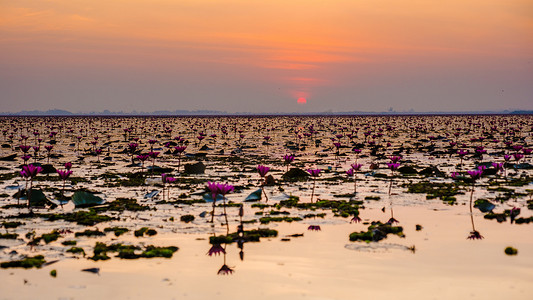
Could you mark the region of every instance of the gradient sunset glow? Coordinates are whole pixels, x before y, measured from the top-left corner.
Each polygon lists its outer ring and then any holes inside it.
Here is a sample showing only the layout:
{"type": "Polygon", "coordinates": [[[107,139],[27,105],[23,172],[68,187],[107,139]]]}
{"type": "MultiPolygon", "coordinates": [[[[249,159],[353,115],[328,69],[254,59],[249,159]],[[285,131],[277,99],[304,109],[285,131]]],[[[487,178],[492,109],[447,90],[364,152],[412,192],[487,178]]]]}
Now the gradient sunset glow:
{"type": "Polygon", "coordinates": [[[209,109],[233,112],[281,112],[300,111],[304,106],[307,111],[380,111],[388,109],[426,111],[533,109],[533,3],[525,0],[497,1],[259,1],[138,1],[81,1],[5,1],[0,4],[0,88],[2,92],[0,111],[11,111],[58,108],[74,111],[105,110],[142,111],[186,109],[209,109]],[[314,101],[301,107],[299,99],[311,97],[314,101]]]}

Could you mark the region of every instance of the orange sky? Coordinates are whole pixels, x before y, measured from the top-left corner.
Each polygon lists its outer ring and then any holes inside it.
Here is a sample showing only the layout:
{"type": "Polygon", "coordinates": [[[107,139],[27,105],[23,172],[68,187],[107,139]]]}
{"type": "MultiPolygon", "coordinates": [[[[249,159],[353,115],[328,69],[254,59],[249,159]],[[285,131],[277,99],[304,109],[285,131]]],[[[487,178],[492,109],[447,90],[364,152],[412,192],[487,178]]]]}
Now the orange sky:
{"type": "Polygon", "coordinates": [[[4,1],[0,3],[0,55],[3,98],[0,111],[61,108],[77,111],[86,110],[214,109],[232,111],[273,112],[303,108],[295,102],[301,96],[309,98],[305,109],[313,111],[331,110],[385,110],[389,108],[423,110],[499,109],[512,108],[533,109],[533,65],[533,2],[523,0],[497,1],[367,1],[244,1],[137,1],[88,1],[4,1]],[[508,107],[502,104],[501,90],[507,91],[505,103],[508,107]],[[443,99],[449,101],[448,107],[442,105],[443,99]],[[149,97],[151,105],[144,104],[149,97]]]}

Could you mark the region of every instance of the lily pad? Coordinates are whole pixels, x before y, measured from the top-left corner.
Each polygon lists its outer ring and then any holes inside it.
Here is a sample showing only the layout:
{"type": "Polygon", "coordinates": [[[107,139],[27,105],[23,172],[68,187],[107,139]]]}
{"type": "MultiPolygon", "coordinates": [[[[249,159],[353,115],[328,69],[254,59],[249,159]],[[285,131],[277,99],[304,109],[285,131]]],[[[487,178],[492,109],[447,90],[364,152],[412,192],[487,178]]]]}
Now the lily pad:
{"type": "MultiPolygon", "coordinates": [[[[30,202],[31,206],[45,206],[49,201],[42,191],[43,190],[37,189],[31,189],[30,194],[30,202]]],[[[25,190],[20,190],[12,196],[15,198],[17,198],[21,200],[27,200],[27,191],[25,190]]]]}
{"type": "Polygon", "coordinates": [[[159,190],[154,190],[149,193],[145,194],[144,199],[152,199],[159,194],[159,190]]]}
{"type": "Polygon", "coordinates": [[[489,201],[485,199],[480,199],[475,201],[474,207],[478,208],[481,212],[485,213],[490,212],[495,208],[495,205],[493,204],[489,201]]]}
{"type": "MultiPolygon", "coordinates": [[[[213,202],[212,195],[209,193],[204,193],[202,197],[203,197],[203,199],[207,202],[213,202]]],[[[219,194],[218,194],[216,198],[217,201],[219,201],[223,200],[223,196],[219,194]]]]}
{"type": "Polygon", "coordinates": [[[76,208],[85,207],[87,207],[99,205],[105,202],[105,200],[100,197],[99,197],[92,193],[84,191],[76,191],[72,197],[72,201],[75,205],[76,208]]]}
{"type": "Polygon", "coordinates": [[[261,200],[262,194],[262,190],[260,189],[258,189],[246,197],[244,201],[247,202],[257,201],[261,200]]]}

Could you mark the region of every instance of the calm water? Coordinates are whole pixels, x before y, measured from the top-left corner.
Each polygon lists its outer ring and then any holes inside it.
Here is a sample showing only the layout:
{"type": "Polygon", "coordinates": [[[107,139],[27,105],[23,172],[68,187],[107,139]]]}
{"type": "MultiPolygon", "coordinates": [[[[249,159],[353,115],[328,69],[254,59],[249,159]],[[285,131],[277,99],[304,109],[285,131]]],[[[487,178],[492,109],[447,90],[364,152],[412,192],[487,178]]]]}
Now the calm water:
{"type": "MultiPolygon", "coordinates": [[[[0,239],[0,262],[41,254],[49,261],[58,261],[38,269],[0,269],[0,299],[92,299],[96,298],[141,299],[153,298],[168,299],[344,299],[358,297],[374,299],[529,299],[533,293],[533,224],[511,224],[509,217],[502,223],[484,218],[485,214],[475,208],[471,217],[469,208],[470,184],[460,185],[454,206],[439,199],[426,199],[426,194],[407,193],[408,186],[418,182],[453,183],[450,172],[466,172],[485,162],[503,162],[505,154],[519,153],[512,145],[532,148],[531,134],[532,118],[528,116],[471,116],[461,117],[222,118],[31,119],[2,119],[3,141],[0,157],[17,154],[15,161],[2,161],[0,175],[21,171],[22,157],[20,134],[28,136],[26,143],[33,146],[39,143],[33,133],[37,129],[42,140],[38,163],[47,164],[45,145],[50,141],[49,132],[57,131],[50,164],[60,169],[65,162],[73,162],[73,176],[88,180],[74,185],[67,180],[67,195],[82,187],[98,191],[109,202],[121,197],[132,198],[157,210],[134,212],[103,212],[118,219],[88,227],[65,221],[48,222],[40,218],[12,219],[20,213],[28,212],[27,208],[0,208],[0,221],[20,221],[26,224],[6,231],[19,234],[18,240],[0,239]],[[129,143],[137,142],[141,154],[150,151],[149,139],[157,139],[154,150],[161,152],[154,165],[173,169],[168,173],[179,179],[170,189],[170,199],[199,199],[207,181],[227,182],[239,188],[227,199],[238,203],[260,186],[257,164],[267,165],[278,184],[264,188],[270,199],[266,204],[275,204],[291,195],[299,197],[301,202],[310,202],[312,181],[286,182],[280,178],[286,170],[282,156],[292,152],[297,157],[290,167],[323,169],[317,181],[315,199],[346,201],[351,196],[333,197],[353,192],[353,180],[344,173],[355,160],[363,165],[358,174],[357,200],[363,201],[358,213],[363,223],[350,223],[351,217],[336,217],[331,210],[280,208],[293,217],[303,217],[302,221],[245,224],[245,229],[270,228],[278,231],[278,236],[244,244],[241,250],[236,243],[226,245],[226,255],[209,256],[209,236],[227,233],[221,207],[217,207],[214,227],[202,213],[211,211],[211,203],[181,204],[162,204],[143,197],[148,191],[161,190],[159,175],[155,175],[143,186],[113,186],[128,172],[141,172],[141,166],[131,166],[130,154],[123,152],[129,143]],[[170,258],[123,260],[110,253],[111,260],[94,262],[88,258],[96,241],[137,245],[178,246],[179,250],[170,258]],[[369,221],[386,222],[391,216],[391,208],[406,237],[391,235],[378,242],[349,242],[349,233],[367,230],[369,221]],[[144,226],[157,229],[158,235],[136,238],[131,231],[117,238],[111,233],[99,238],[75,237],[73,232],[119,226],[134,230],[144,226]],[[436,166],[443,174],[396,175],[392,182],[392,195],[388,194],[391,172],[386,165],[393,154],[402,155],[401,166],[413,166],[419,171],[429,166],[436,166]],[[33,230],[39,235],[56,229],[69,229],[57,241],[30,247],[24,234],[33,230]],[[188,147],[180,163],[176,155],[166,154],[165,142],[176,141],[175,136],[181,136],[188,147]],[[200,161],[206,165],[205,174],[184,175],[182,165],[200,161]],[[66,240],[73,240],[88,253],[86,257],[65,252],[70,247],[60,244],[66,240]],[[450,141],[471,152],[461,161],[450,141]],[[468,240],[474,220],[475,228],[485,239],[468,240]],[[179,222],[179,217],[187,213],[196,216],[192,223],[179,222]],[[518,255],[505,255],[504,250],[508,245],[518,249],[518,255]],[[307,213],[326,213],[325,218],[303,218],[307,213]],[[481,144],[487,152],[481,157],[472,155],[481,144]],[[225,263],[233,272],[225,275],[217,274],[225,263]],[[87,268],[100,268],[99,274],[80,271],[87,268]],[[91,153],[95,148],[103,148],[100,158],[91,153]],[[308,231],[309,225],[320,225],[321,231],[308,231]],[[333,139],[341,144],[337,158],[333,139]],[[197,144],[199,132],[205,133],[207,137],[197,144]],[[371,162],[380,164],[378,169],[369,169],[371,162]],[[364,200],[368,196],[379,196],[380,200],[364,200]],[[119,176],[105,180],[105,173],[119,176]],[[362,150],[358,156],[352,151],[354,147],[362,150]],[[369,141],[381,146],[373,153],[374,146],[369,141]],[[125,137],[124,128],[133,128],[125,137]],[[82,137],[79,152],[77,135],[82,137]],[[49,276],[55,268],[58,277],[49,276]],[[511,148],[502,142],[510,140],[511,148]],[[205,157],[190,154],[205,153],[205,157]],[[199,150],[206,144],[210,149],[199,150]]],[[[484,198],[495,204],[494,212],[500,213],[513,207],[521,208],[520,217],[528,218],[533,214],[528,209],[531,169],[514,169],[510,164],[507,170],[508,182],[500,175],[485,175],[476,184],[474,200],[484,198]],[[513,196],[503,202],[498,199],[506,192],[491,190],[495,183],[510,190],[513,196]],[[523,186],[509,185],[518,178],[526,180],[523,186]]],[[[18,203],[11,195],[25,186],[24,180],[18,176],[1,180],[0,189],[8,195],[0,201],[3,205],[18,203]]],[[[38,177],[34,182],[51,200],[62,187],[62,181],[51,181],[48,177],[38,177]]],[[[258,209],[248,202],[244,204],[244,220],[258,219],[277,207],[258,209]]],[[[234,232],[239,222],[238,207],[227,207],[230,231],[234,232]]],[[[70,202],[62,209],[34,208],[41,213],[78,211],[70,202]]],[[[516,163],[531,163],[531,154],[527,154],[516,163]]]]}

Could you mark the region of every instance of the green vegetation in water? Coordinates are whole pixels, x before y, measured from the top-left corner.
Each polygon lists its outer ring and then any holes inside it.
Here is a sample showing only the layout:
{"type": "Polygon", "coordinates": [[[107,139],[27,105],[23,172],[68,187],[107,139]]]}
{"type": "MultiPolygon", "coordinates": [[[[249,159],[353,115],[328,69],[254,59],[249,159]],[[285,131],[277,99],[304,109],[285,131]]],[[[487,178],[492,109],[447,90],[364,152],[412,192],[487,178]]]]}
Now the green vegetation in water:
{"type": "Polygon", "coordinates": [[[149,245],[151,246],[146,246],[146,249],[141,253],[140,257],[149,258],[160,257],[167,258],[171,258],[173,255],[179,248],[174,246],[164,247],[159,247],[153,246],[149,245]]]}
{"type": "Polygon", "coordinates": [[[9,233],[1,234],[0,232],[0,239],[17,239],[19,235],[15,233],[9,233]]]}
{"type": "Polygon", "coordinates": [[[232,202],[231,201],[225,204],[220,204],[216,206],[218,207],[240,207],[241,205],[241,203],[238,203],[232,202]]]}
{"type": "Polygon", "coordinates": [[[368,242],[375,241],[379,241],[386,238],[388,234],[394,234],[400,237],[406,237],[403,233],[403,228],[400,226],[393,226],[389,224],[384,224],[380,222],[372,222],[367,231],[366,232],[360,231],[362,232],[354,232],[349,235],[350,241],[356,241],[360,240],[368,242]]]}
{"type": "Polygon", "coordinates": [[[171,258],[173,255],[179,248],[174,246],[163,247],[159,247],[151,245],[147,246],[143,249],[137,246],[129,245],[117,244],[107,245],[104,243],[97,242],[95,246],[94,251],[94,256],[89,258],[93,260],[106,260],[110,258],[107,254],[109,252],[116,252],[118,257],[122,259],[154,258],[155,257],[171,258]]]}
{"type": "Polygon", "coordinates": [[[334,216],[348,217],[351,215],[359,215],[359,207],[362,203],[362,201],[350,200],[349,201],[343,200],[319,200],[313,203],[299,203],[299,197],[291,197],[287,200],[283,200],[276,206],[278,209],[282,207],[304,209],[314,210],[318,209],[327,210],[331,210],[334,214],[334,216]]]}
{"type": "Polygon", "coordinates": [[[79,247],[72,247],[65,252],[67,252],[75,254],[82,254],[85,258],[86,254],[83,248],[79,247]]]}
{"type": "Polygon", "coordinates": [[[77,241],[73,240],[66,240],[68,241],[63,241],[61,244],[65,246],[75,246],[77,243],[77,241]]]}
{"type": "Polygon", "coordinates": [[[105,236],[105,233],[98,230],[99,229],[93,230],[87,229],[82,232],[77,232],[75,233],[75,237],[87,236],[88,237],[94,237],[105,236]]]}
{"type": "Polygon", "coordinates": [[[194,221],[195,217],[193,215],[187,214],[189,215],[184,215],[180,217],[180,220],[183,222],[188,223],[194,221]]]}
{"type": "Polygon", "coordinates": [[[496,219],[499,223],[504,222],[506,221],[506,217],[509,216],[508,214],[504,212],[505,213],[496,213],[490,212],[486,214],[485,213],[484,218],[487,219],[491,220],[496,219]]]}
{"type": "Polygon", "coordinates": [[[368,200],[372,200],[377,201],[381,199],[381,197],[379,196],[367,196],[363,199],[368,200]]]}
{"type": "Polygon", "coordinates": [[[532,181],[533,183],[533,177],[527,176],[523,177],[522,177],[515,179],[511,179],[508,184],[510,186],[520,187],[523,186],[530,184],[532,181]]]}
{"type": "Polygon", "coordinates": [[[39,244],[39,243],[42,239],[47,244],[51,242],[56,241],[61,235],[59,231],[58,230],[54,230],[51,232],[46,234],[42,234],[42,235],[33,239],[33,241],[29,242],[35,245],[39,244]]]}
{"type": "Polygon", "coordinates": [[[518,250],[516,248],[510,247],[506,247],[504,251],[506,253],[504,254],[511,255],[516,255],[518,254],[518,250]]]}
{"type": "Polygon", "coordinates": [[[326,215],[326,213],[321,213],[315,214],[309,213],[311,214],[307,214],[302,217],[307,218],[317,218],[315,217],[324,218],[326,215]]]}
{"type": "Polygon", "coordinates": [[[299,217],[291,217],[285,216],[283,217],[263,217],[259,219],[260,223],[263,224],[267,224],[271,222],[287,222],[300,221],[303,219],[299,217]]]}
{"type": "Polygon", "coordinates": [[[9,229],[16,228],[22,225],[24,225],[26,224],[21,222],[15,221],[10,221],[12,222],[6,221],[8,222],[4,221],[6,222],[2,222],[2,226],[6,229],[9,229]]]}
{"type": "Polygon", "coordinates": [[[522,217],[515,219],[515,223],[518,224],[530,224],[528,223],[533,222],[533,216],[532,216],[528,218],[525,218],[522,217]]]}
{"type": "Polygon", "coordinates": [[[437,183],[425,181],[409,184],[407,184],[408,189],[407,193],[423,193],[427,194],[425,199],[432,199],[439,198],[444,201],[450,203],[455,202],[455,195],[462,194],[456,184],[452,183],[437,183]]]}
{"type": "Polygon", "coordinates": [[[263,209],[270,207],[271,205],[260,203],[255,203],[251,205],[252,208],[256,208],[263,209]]]}
{"type": "Polygon", "coordinates": [[[104,229],[104,232],[113,232],[117,237],[129,231],[129,229],[122,227],[109,227],[104,229]]]}
{"type": "Polygon", "coordinates": [[[197,199],[185,200],[180,199],[172,201],[163,200],[157,201],[156,204],[165,204],[184,205],[191,205],[201,203],[206,203],[206,201],[202,199],[197,199]]]}
{"type": "Polygon", "coordinates": [[[114,218],[104,215],[100,215],[96,213],[92,207],[89,211],[78,211],[73,213],[55,214],[36,214],[35,216],[44,218],[48,221],[64,220],[71,222],[75,222],[80,225],[92,226],[98,223],[114,220],[114,218]]]}
{"type": "Polygon", "coordinates": [[[117,199],[104,205],[98,207],[92,208],[97,212],[116,211],[121,212],[126,211],[144,211],[152,209],[146,205],[142,205],[138,204],[136,199],[128,198],[117,198],[117,199]]]}
{"type": "Polygon", "coordinates": [[[261,237],[275,237],[279,234],[276,230],[272,230],[267,228],[268,229],[256,229],[248,231],[244,231],[241,237],[238,232],[231,233],[227,235],[214,236],[210,237],[210,244],[228,244],[234,242],[238,240],[242,240],[244,242],[259,242],[261,237]]]}
{"type": "Polygon", "coordinates": [[[157,231],[153,229],[151,229],[147,227],[143,227],[139,229],[134,231],[134,235],[137,237],[141,237],[145,235],[149,236],[153,236],[157,234],[157,231]]]}
{"type": "Polygon", "coordinates": [[[50,271],[50,276],[55,278],[56,276],[57,278],[57,272],[55,269],[50,271]]]}
{"type": "Polygon", "coordinates": [[[4,262],[0,263],[0,267],[3,268],[23,268],[27,269],[32,268],[41,268],[44,263],[46,263],[44,256],[40,255],[36,255],[38,256],[29,257],[25,257],[24,259],[16,261],[4,262]]]}

